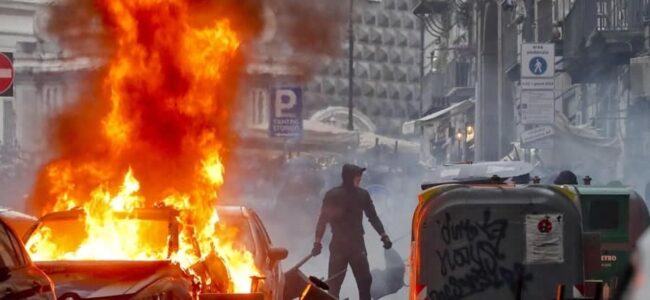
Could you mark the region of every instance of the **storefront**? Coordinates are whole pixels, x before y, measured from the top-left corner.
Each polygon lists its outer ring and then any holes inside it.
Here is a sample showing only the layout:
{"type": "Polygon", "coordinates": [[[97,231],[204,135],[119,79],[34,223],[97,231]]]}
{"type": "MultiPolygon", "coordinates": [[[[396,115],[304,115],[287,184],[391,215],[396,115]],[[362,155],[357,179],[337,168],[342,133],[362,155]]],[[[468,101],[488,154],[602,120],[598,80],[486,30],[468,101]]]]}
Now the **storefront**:
{"type": "Polygon", "coordinates": [[[474,159],[474,143],[475,137],[474,116],[475,100],[469,99],[453,104],[449,107],[416,120],[410,121],[403,124],[403,134],[408,135],[417,135],[420,139],[420,161],[426,165],[433,166],[450,163],[464,162],[474,159]]]}

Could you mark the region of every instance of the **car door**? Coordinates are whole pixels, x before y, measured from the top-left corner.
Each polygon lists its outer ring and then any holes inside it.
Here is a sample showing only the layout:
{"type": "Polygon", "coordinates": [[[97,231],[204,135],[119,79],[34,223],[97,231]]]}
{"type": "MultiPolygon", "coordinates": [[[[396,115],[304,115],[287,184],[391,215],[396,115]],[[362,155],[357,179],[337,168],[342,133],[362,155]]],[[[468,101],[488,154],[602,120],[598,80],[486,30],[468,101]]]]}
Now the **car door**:
{"type": "Polygon", "coordinates": [[[16,237],[12,230],[7,227],[4,223],[0,222],[0,299],[55,299],[51,281],[44,273],[33,265],[23,246],[16,237]]]}
{"type": "Polygon", "coordinates": [[[269,255],[269,251],[272,245],[269,237],[260,219],[256,214],[252,213],[250,217],[251,228],[254,234],[256,249],[256,261],[264,274],[266,288],[271,294],[269,299],[282,299],[283,283],[283,276],[279,261],[275,262],[271,261],[269,255]]]}

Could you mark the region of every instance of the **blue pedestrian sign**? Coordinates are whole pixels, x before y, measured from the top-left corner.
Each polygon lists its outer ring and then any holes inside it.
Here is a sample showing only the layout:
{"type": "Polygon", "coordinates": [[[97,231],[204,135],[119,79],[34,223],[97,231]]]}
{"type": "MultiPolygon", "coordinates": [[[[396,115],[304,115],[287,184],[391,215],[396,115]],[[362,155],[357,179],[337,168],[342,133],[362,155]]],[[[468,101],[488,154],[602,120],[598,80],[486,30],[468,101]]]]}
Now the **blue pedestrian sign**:
{"type": "Polygon", "coordinates": [[[298,137],[302,136],[303,130],[303,92],[301,87],[278,87],[272,89],[271,96],[269,133],[271,137],[298,137]]]}
{"type": "Polygon", "coordinates": [[[543,57],[537,56],[531,59],[529,63],[529,67],[531,72],[536,75],[543,75],[546,71],[548,66],[547,62],[543,57]]]}
{"type": "MultiPolygon", "coordinates": [[[[541,79],[543,78],[550,79],[554,78],[555,72],[555,44],[534,44],[527,43],[522,44],[521,53],[521,76],[522,80],[531,79],[541,79]]],[[[545,87],[549,89],[553,87],[545,87]]]]}

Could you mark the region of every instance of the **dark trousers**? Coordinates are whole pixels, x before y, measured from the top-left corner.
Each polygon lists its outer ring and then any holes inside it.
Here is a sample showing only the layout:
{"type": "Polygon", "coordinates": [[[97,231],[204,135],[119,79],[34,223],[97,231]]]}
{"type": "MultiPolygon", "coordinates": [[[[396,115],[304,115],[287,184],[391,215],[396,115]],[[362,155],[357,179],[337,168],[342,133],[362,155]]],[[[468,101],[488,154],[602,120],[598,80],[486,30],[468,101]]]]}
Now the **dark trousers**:
{"type": "Polygon", "coordinates": [[[370,272],[365,245],[356,243],[344,245],[336,245],[337,244],[334,240],[330,246],[330,257],[328,274],[329,279],[328,284],[330,287],[330,293],[334,296],[339,297],[341,287],[345,277],[348,265],[350,266],[356,281],[359,293],[359,300],[371,300],[371,290],[372,278],[370,272]]]}

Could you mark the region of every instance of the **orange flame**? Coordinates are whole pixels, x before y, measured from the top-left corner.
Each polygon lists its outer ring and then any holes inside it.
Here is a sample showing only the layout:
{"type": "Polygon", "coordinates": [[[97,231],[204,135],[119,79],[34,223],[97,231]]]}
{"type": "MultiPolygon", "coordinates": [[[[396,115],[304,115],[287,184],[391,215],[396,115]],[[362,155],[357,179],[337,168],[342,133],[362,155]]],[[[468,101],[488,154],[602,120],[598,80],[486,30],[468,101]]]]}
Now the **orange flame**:
{"type": "Polygon", "coordinates": [[[113,40],[115,48],[106,65],[105,75],[93,99],[83,99],[56,120],[55,144],[59,146],[57,157],[45,166],[39,176],[31,202],[44,213],[84,208],[85,240],[75,249],[55,243],[50,228],[42,227],[28,240],[28,250],[35,260],[155,260],[168,258],[166,253],[155,246],[162,241],[153,241],[144,224],[134,219],[118,219],[115,214],[162,203],[180,211],[179,222],[182,226],[178,250],[170,258],[186,269],[214,253],[224,261],[229,273],[233,292],[249,292],[251,283],[250,276],[258,274],[251,252],[235,247],[233,241],[217,236],[216,229],[219,218],[215,209],[217,192],[224,182],[224,156],[232,144],[233,131],[230,127],[230,112],[233,108],[239,75],[243,68],[240,37],[229,19],[222,16],[194,19],[196,9],[189,0],[94,0],[94,7],[98,10],[102,23],[113,40]]]}

